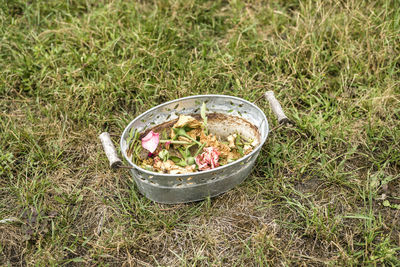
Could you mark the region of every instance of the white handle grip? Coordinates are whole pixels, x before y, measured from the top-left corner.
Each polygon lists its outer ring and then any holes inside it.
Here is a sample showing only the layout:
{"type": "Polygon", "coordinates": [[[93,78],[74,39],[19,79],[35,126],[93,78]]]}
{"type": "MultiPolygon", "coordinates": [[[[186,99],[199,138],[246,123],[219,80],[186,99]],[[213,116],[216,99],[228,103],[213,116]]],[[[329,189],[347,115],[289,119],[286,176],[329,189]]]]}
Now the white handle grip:
{"type": "Polygon", "coordinates": [[[103,146],[103,148],[107,157],[109,161],[110,165],[111,168],[115,168],[119,167],[122,163],[122,162],[119,158],[115,147],[108,132],[103,132],[103,133],[99,135],[99,139],[100,139],[103,146]]]}
{"type": "Polygon", "coordinates": [[[268,91],[264,93],[265,98],[267,99],[270,104],[271,107],[278,120],[279,123],[284,123],[289,122],[289,120],[287,116],[285,114],[282,108],[282,107],[276,98],[273,91],[268,91]]]}

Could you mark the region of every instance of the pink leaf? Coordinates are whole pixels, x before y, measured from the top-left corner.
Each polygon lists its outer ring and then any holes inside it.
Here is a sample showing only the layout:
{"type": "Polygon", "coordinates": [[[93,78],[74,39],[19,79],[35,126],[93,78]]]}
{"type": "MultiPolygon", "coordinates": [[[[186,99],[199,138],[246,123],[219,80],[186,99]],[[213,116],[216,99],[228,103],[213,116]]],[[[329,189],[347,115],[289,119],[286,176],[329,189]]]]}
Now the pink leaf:
{"type": "Polygon", "coordinates": [[[203,149],[204,152],[196,157],[195,160],[199,168],[199,170],[206,170],[215,168],[219,166],[218,162],[220,153],[216,148],[212,147],[208,147],[203,149]]]}
{"type": "Polygon", "coordinates": [[[159,133],[156,133],[152,131],[150,131],[146,136],[142,138],[142,147],[149,151],[151,153],[152,153],[156,150],[159,143],[159,133]]]}
{"type": "Polygon", "coordinates": [[[166,143],[165,141],[164,147],[168,150],[170,147],[171,141],[167,141],[166,143]]]}

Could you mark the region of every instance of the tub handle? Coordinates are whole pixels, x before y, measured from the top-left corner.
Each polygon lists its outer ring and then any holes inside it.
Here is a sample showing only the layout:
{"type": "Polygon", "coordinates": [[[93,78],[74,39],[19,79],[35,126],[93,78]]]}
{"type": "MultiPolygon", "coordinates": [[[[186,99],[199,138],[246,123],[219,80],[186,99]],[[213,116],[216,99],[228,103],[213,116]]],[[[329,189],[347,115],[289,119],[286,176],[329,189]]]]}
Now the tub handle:
{"type": "Polygon", "coordinates": [[[109,161],[111,169],[112,168],[117,168],[122,166],[122,162],[120,158],[119,158],[115,147],[108,132],[104,132],[99,135],[99,139],[100,139],[105,153],[109,161]]]}
{"type": "Polygon", "coordinates": [[[279,124],[283,124],[291,122],[290,121],[283,111],[282,107],[279,102],[276,98],[273,91],[268,91],[264,93],[264,96],[268,101],[274,114],[275,114],[278,120],[279,124]]]}

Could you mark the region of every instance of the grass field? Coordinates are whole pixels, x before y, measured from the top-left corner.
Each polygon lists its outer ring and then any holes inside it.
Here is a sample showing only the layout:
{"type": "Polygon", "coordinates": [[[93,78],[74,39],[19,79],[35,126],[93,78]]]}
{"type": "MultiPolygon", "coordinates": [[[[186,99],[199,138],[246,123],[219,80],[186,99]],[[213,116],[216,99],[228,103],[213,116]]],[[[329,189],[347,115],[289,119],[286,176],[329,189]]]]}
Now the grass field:
{"type": "Polygon", "coordinates": [[[196,1],[192,0],[148,1],[51,0],[47,1],[0,0],[0,265],[161,266],[349,266],[400,265],[400,1],[293,1],[239,1],[196,1]],[[111,171],[97,136],[103,131],[111,132],[116,143],[129,121],[153,106],[181,97],[200,94],[226,94],[254,101],[268,90],[274,91],[294,125],[279,127],[267,103],[262,100],[256,103],[266,114],[273,129],[250,176],[238,187],[218,197],[190,204],[164,205],[154,203],[140,195],[127,170],[111,171]]]}

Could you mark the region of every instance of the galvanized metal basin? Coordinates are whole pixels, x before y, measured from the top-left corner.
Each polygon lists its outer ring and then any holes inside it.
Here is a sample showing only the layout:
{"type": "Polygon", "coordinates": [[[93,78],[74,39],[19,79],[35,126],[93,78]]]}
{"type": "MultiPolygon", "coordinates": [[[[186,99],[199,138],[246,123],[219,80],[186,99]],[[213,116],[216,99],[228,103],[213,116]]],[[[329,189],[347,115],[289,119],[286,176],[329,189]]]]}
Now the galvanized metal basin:
{"type": "Polygon", "coordinates": [[[240,98],[222,95],[198,95],[174,100],[155,107],[142,114],[129,123],[122,134],[120,143],[121,153],[132,168],[131,173],[140,192],[148,198],[156,202],[172,204],[196,201],[221,194],[231,189],[243,181],[250,173],[262,146],[267,139],[269,128],[266,116],[256,105],[240,98]],[[127,146],[126,139],[132,127],[142,132],[144,132],[177,119],[180,114],[190,115],[199,114],[201,105],[204,101],[207,105],[208,127],[210,132],[222,137],[238,132],[247,139],[255,139],[257,144],[251,153],[229,164],[210,170],[187,174],[165,174],[148,171],[134,164],[126,154],[127,146]]]}

